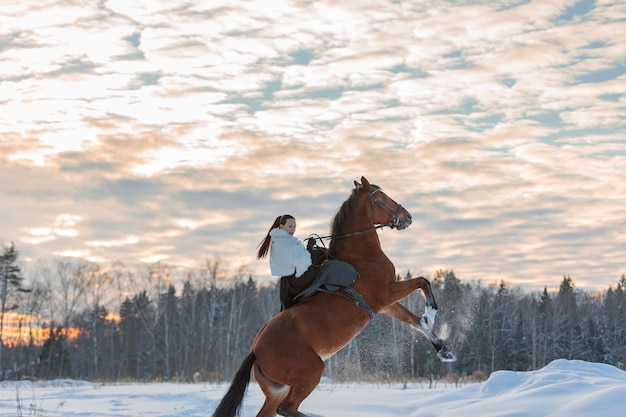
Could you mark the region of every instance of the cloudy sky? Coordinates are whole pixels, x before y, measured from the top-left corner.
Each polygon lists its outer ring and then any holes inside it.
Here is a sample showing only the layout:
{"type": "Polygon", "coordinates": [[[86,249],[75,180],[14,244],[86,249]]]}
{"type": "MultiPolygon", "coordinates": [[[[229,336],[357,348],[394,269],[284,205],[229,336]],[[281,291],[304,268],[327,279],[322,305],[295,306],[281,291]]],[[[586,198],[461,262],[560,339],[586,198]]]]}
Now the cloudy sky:
{"type": "Polygon", "coordinates": [[[24,261],[73,256],[108,265],[115,260],[136,266],[159,261],[177,267],[196,267],[214,257],[233,272],[241,266],[258,278],[269,278],[268,261],[256,262],[255,249],[276,216],[288,212],[298,218],[297,237],[328,233],[328,222],[363,174],[412,212],[414,224],[404,231],[383,229],[380,240],[399,271],[433,275],[437,269],[452,269],[462,280],[503,281],[526,288],[556,288],[564,275],[570,275],[579,288],[605,290],[626,272],[626,3],[619,1],[414,1],[392,0],[340,1],[123,1],[27,0],[0,4],[0,242],[14,241],[24,261]]]}

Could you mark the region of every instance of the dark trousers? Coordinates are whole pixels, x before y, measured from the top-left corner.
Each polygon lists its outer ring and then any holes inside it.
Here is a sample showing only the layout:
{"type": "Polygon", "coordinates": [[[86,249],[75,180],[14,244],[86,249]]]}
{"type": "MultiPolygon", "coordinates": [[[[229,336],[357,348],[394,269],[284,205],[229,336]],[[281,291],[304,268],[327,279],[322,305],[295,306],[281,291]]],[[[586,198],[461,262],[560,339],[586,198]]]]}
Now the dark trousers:
{"type": "Polygon", "coordinates": [[[320,266],[311,265],[304,274],[297,278],[295,277],[295,273],[288,276],[284,276],[280,278],[280,291],[281,311],[295,304],[294,299],[297,295],[311,284],[314,280],[319,270],[320,266]]]}

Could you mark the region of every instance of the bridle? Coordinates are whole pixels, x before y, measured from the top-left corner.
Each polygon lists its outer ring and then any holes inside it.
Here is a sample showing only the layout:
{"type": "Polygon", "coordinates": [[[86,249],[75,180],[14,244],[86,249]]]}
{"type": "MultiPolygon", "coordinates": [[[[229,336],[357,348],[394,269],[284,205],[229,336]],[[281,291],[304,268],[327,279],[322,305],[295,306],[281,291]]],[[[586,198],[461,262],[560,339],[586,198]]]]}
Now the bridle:
{"type": "Polygon", "coordinates": [[[321,237],[317,236],[317,239],[329,239],[327,238],[340,239],[350,237],[374,231],[386,227],[397,228],[400,223],[400,214],[402,210],[402,205],[397,203],[397,208],[395,212],[382,202],[374,195],[378,192],[382,192],[380,188],[376,188],[372,191],[367,193],[371,200],[372,204],[372,218],[374,213],[376,204],[392,217],[392,222],[385,224],[378,224],[371,228],[365,230],[353,232],[338,236],[327,236],[321,237]]]}
{"type": "Polygon", "coordinates": [[[388,214],[392,217],[392,222],[388,224],[382,226],[382,227],[387,226],[391,228],[397,228],[400,223],[400,219],[399,216],[402,210],[402,205],[397,202],[397,209],[395,213],[378,199],[376,198],[375,194],[382,190],[379,188],[377,188],[373,191],[368,193],[372,202],[372,215],[374,212],[374,208],[375,208],[373,203],[376,203],[380,207],[388,214]]]}

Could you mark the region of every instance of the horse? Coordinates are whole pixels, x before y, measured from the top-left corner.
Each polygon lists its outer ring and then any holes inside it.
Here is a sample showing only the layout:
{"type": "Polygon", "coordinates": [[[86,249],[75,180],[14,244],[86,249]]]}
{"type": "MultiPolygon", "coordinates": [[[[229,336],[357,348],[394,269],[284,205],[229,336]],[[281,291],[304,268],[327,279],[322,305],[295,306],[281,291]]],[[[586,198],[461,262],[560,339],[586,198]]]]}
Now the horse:
{"type": "Polygon", "coordinates": [[[354,181],[355,187],[349,197],[340,207],[331,223],[331,239],[328,251],[333,258],[349,263],[357,270],[358,278],[352,285],[336,293],[319,292],[274,316],[261,328],[253,342],[249,353],[236,373],[229,388],[214,412],[213,417],[235,417],[239,412],[252,372],[266,399],[256,417],[274,417],[278,414],[287,417],[307,417],[299,409],[300,404],[310,395],[319,383],[325,368],[325,360],[340,350],[362,331],[376,313],[382,313],[406,323],[424,334],[431,342],[442,362],[457,360],[433,331],[437,307],[429,281],[423,277],[397,281],[394,265],[382,250],[377,230],[384,227],[400,230],[406,229],[412,222],[410,213],[383,192],[379,186],[370,183],[365,177],[361,177],[361,183],[354,181]],[[399,302],[419,288],[425,299],[425,313],[419,317],[399,302]]]}

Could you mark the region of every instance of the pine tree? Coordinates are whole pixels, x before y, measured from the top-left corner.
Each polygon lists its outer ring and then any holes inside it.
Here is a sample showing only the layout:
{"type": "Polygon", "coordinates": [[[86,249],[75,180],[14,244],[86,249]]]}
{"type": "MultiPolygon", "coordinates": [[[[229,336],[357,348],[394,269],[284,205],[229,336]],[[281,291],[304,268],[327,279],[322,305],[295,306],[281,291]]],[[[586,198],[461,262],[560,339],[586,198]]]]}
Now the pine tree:
{"type": "Polygon", "coordinates": [[[23,285],[24,278],[21,274],[21,270],[17,263],[18,257],[18,253],[13,242],[9,246],[4,248],[4,252],[0,257],[0,378],[4,379],[3,353],[4,349],[4,323],[6,313],[14,310],[19,307],[18,300],[19,293],[29,291],[23,285]]]}
{"type": "Polygon", "coordinates": [[[539,356],[538,367],[542,367],[555,358],[554,343],[555,339],[554,334],[555,330],[554,321],[554,309],[551,297],[546,287],[545,286],[539,302],[539,312],[538,316],[539,320],[539,341],[538,345],[539,356]]]}
{"type": "Polygon", "coordinates": [[[603,326],[602,333],[605,340],[606,352],[605,359],[607,362],[621,367],[626,361],[626,320],[623,319],[626,314],[626,277],[622,275],[615,290],[610,287],[607,292],[604,298],[600,317],[603,326]]]}
{"type": "Polygon", "coordinates": [[[581,329],[578,320],[578,310],[575,291],[574,290],[575,285],[570,276],[564,276],[559,289],[556,299],[556,320],[558,332],[556,334],[556,349],[557,357],[561,358],[574,359],[575,353],[574,344],[580,339],[581,329]]]}

